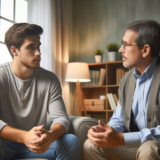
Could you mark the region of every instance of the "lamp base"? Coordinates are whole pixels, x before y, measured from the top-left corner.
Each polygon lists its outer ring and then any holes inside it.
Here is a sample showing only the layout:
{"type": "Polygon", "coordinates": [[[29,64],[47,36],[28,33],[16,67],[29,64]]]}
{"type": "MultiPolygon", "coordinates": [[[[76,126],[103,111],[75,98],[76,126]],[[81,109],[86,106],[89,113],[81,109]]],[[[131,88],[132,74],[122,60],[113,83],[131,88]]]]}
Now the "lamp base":
{"type": "Polygon", "coordinates": [[[81,84],[78,80],[76,83],[76,90],[75,90],[73,103],[71,115],[73,115],[73,114],[75,103],[76,95],[77,97],[77,106],[78,116],[82,116],[82,112],[84,109],[84,115],[87,116],[84,104],[83,97],[83,93],[81,88],[81,84]]]}

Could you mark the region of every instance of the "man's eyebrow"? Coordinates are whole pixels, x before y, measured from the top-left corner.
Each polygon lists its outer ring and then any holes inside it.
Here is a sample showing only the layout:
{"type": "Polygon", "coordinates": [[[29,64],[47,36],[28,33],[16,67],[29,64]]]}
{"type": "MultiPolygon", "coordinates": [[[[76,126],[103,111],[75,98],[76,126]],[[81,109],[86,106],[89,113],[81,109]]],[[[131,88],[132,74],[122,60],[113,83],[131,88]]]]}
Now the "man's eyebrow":
{"type": "MultiPolygon", "coordinates": [[[[31,43],[26,46],[31,46],[36,45],[35,43],[31,43]]],[[[39,46],[42,44],[40,43],[37,45],[39,46]]]]}
{"type": "Polygon", "coordinates": [[[124,43],[128,43],[122,39],[122,44],[124,43]]]}
{"type": "Polygon", "coordinates": [[[37,45],[34,43],[29,43],[31,44],[27,44],[27,46],[33,45],[37,45]]]}

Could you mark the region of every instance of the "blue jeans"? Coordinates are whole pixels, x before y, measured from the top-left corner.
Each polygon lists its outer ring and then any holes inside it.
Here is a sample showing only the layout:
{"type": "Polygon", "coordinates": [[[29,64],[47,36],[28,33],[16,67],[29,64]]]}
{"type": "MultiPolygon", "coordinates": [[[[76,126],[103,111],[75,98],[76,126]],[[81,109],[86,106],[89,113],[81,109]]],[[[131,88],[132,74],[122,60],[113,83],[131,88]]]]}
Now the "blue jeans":
{"type": "Polygon", "coordinates": [[[1,140],[0,149],[0,160],[11,160],[18,159],[37,158],[43,158],[51,160],[78,160],[80,155],[80,144],[79,139],[75,136],[71,134],[65,134],[57,140],[51,144],[49,148],[45,153],[41,154],[37,154],[29,150],[29,148],[24,144],[16,143],[3,140],[1,140]]]}

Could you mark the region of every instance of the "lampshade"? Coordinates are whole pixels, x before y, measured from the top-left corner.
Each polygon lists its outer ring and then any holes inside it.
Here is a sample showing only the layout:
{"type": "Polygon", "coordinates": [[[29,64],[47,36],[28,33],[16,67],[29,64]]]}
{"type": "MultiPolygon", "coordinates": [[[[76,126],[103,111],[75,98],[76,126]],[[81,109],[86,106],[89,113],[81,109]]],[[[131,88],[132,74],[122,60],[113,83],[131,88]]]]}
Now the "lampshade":
{"type": "Polygon", "coordinates": [[[66,78],[65,80],[69,82],[78,82],[76,81],[83,82],[88,82],[90,81],[90,77],[88,65],[87,63],[77,62],[70,62],[72,63],[68,63],[67,68],[66,74],[66,78]]]}

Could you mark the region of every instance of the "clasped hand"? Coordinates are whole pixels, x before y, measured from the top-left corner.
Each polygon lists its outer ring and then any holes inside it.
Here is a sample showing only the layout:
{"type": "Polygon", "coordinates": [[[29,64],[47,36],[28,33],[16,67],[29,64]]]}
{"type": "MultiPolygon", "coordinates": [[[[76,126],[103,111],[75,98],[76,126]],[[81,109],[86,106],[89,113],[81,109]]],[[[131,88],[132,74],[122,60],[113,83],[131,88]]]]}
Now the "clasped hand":
{"type": "Polygon", "coordinates": [[[44,129],[44,125],[36,127],[33,128],[24,135],[25,139],[24,140],[25,145],[33,152],[40,154],[41,154],[48,150],[49,147],[51,143],[51,137],[52,137],[50,132],[44,129]]]}
{"type": "Polygon", "coordinates": [[[94,144],[94,145],[99,147],[102,148],[110,148],[118,146],[122,146],[125,145],[123,134],[124,133],[120,133],[115,130],[115,129],[110,126],[103,124],[100,120],[98,121],[99,125],[97,126],[95,126],[90,129],[89,130],[87,135],[89,140],[90,140],[90,142],[94,144]],[[98,131],[92,128],[96,128],[100,131],[98,131]]]}

